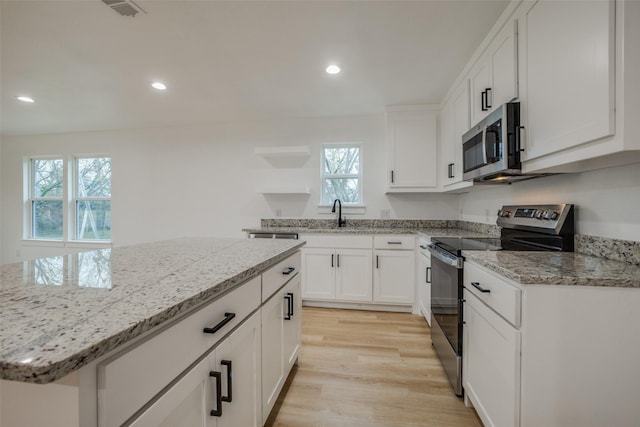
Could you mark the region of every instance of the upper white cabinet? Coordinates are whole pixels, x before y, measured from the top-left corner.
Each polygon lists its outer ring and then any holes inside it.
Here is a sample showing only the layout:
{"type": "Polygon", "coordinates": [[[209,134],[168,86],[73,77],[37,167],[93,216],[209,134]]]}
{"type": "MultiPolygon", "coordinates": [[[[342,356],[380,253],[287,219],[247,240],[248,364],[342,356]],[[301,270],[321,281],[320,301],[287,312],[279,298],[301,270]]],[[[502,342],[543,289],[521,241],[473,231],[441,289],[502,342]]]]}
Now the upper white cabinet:
{"type": "Polygon", "coordinates": [[[637,119],[640,115],[640,49],[636,46],[640,36],[640,3],[636,1],[540,1],[523,5],[517,13],[521,29],[519,44],[523,55],[520,61],[521,78],[526,84],[521,86],[521,120],[526,128],[524,136],[523,168],[524,172],[576,172],[640,161],[640,126],[637,119]]]}
{"type": "Polygon", "coordinates": [[[441,132],[440,137],[441,156],[440,167],[440,182],[443,190],[446,191],[467,187],[472,185],[472,183],[462,181],[462,136],[470,127],[469,81],[465,78],[458,86],[444,105],[441,112],[440,121],[440,128],[441,132]]]}
{"type": "Polygon", "coordinates": [[[526,73],[527,89],[526,103],[528,124],[525,159],[531,159],[614,134],[614,51],[615,47],[614,2],[606,1],[577,1],[573,2],[553,1],[537,1],[523,16],[525,33],[524,38],[527,59],[524,65],[526,73]]]}
{"type": "Polygon", "coordinates": [[[518,97],[517,58],[517,21],[510,19],[496,36],[488,47],[486,52],[478,61],[469,73],[471,114],[471,124],[475,124],[491,112],[496,107],[518,97]]]}
{"type": "Polygon", "coordinates": [[[418,106],[401,106],[387,107],[386,115],[387,123],[387,192],[423,192],[438,191],[437,156],[437,108],[426,105],[418,106]]]}

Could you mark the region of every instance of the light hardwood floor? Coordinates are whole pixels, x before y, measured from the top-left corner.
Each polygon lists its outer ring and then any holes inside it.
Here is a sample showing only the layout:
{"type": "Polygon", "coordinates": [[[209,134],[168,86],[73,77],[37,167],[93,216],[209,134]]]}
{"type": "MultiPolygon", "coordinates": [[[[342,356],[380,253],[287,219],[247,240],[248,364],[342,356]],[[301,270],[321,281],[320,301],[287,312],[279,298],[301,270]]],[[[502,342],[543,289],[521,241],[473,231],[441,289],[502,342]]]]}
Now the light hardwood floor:
{"type": "Polygon", "coordinates": [[[409,314],[304,307],[302,319],[302,349],[297,370],[289,377],[288,391],[283,394],[266,425],[273,426],[400,427],[418,426],[423,427],[482,426],[476,414],[454,395],[447,378],[431,345],[430,330],[422,317],[409,314]]]}

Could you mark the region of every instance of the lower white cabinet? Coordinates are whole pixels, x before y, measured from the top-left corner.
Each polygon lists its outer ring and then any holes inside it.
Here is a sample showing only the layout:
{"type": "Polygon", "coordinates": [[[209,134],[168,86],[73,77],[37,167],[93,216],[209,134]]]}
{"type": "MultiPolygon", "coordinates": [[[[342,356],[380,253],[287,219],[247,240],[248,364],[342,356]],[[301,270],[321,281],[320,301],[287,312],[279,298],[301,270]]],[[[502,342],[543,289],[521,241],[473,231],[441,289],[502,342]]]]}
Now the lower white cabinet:
{"type": "Polygon", "coordinates": [[[519,426],[520,380],[520,331],[498,315],[465,288],[464,295],[464,315],[465,323],[463,331],[463,370],[464,374],[463,385],[467,398],[471,400],[485,426],[519,426]]]}
{"type": "Polygon", "coordinates": [[[431,324],[431,259],[429,254],[425,254],[420,251],[416,252],[417,262],[417,283],[416,283],[418,291],[418,307],[420,312],[425,318],[425,319],[430,326],[431,324]]]}
{"type": "Polygon", "coordinates": [[[267,419],[286,380],[287,376],[297,357],[300,348],[301,318],[300,278],[297,276],[285,286],[274,294],[262,307],[262,397],[261,408],[263,420],[267,419]]]}
{"type": "Polygon", "coordinates": [[[132,427],[209,427],[260,426],[262,422],[260,395],[260,314],[255,313],[217,347],[209,353],[174,384],[157,400],[132,422],[132,427]]]}
{"type": "Polygon", "coordinates": [[[304,289],[304,299],[310,299],[371,302],[372,298],[371,277],[371,266],[372,254],[370,249],[342,249],[311,248],[302,250],[304,267],[303,271],[305,284],[304,289]]]}

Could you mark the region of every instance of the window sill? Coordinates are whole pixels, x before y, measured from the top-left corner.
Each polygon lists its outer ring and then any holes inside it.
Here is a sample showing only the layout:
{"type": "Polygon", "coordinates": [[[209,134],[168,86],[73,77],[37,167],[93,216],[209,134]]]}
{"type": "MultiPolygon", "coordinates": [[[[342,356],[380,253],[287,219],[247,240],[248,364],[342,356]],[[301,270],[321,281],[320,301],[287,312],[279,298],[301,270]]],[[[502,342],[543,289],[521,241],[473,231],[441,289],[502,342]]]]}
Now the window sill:
{"type": "MultiPolygon", "coordinates": [[[[352,215],[362,215],[366,214],[366,205],[342,205],[342,213],[343,215],[347,214],[352,215]]],[[[317,214],[324,214],[337,215],[332,210],[333,205],[318,205],[317,210],[317,214]]]]}
{"type": "Polygon", "coordinates": [[[111,241],[88,241],[70,240],[70,241],[46,239],[23,239],[21,243],[25,246],[42,247],[57,247],[62,248],[66,247],[71,248],[80,248],[93,249],[110,248],[112,245],[111,241]]]}

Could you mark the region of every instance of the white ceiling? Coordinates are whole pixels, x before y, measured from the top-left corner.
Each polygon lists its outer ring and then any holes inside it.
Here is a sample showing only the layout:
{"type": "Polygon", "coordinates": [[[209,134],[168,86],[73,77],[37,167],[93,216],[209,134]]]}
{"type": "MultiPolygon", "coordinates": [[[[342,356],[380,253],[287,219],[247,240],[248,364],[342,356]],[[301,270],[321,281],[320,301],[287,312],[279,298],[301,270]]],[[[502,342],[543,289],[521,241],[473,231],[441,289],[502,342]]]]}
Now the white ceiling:
{"type": "Polygon", "coordinates": [[[342,1],[234,1],[140,0],[136,2],[148,13],[131,18],[121,16],[98,0],[1,1],[1,130],[3,134],[34,134],[184,125],[223,121],[266,119],[307,116],[357,115],[383,113],[385,105],[439,102],[507,4],[508,0],[342,1]],[[341,65],[343,72],[333,77],[323,71],[331,61],[341,65]],[[149,87],[154,78],[167,83],[169,89],[161,93],[149,87]],[[14,97],[25,94],[37,99],[35,104],[24,104],[14,97]]]}

